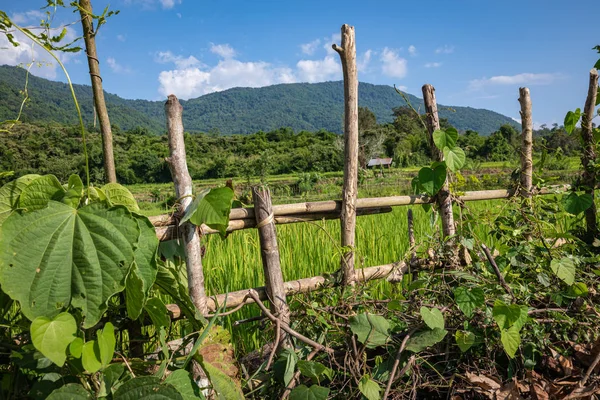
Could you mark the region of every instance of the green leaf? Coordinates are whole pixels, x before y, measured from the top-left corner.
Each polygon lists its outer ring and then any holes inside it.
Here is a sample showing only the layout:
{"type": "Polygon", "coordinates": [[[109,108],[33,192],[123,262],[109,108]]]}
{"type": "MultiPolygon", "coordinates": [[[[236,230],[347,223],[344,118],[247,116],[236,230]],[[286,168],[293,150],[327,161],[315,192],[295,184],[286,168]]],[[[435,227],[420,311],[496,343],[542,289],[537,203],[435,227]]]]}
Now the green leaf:
{"type": "Polygon", "coordinates": [[[71,175],[69,178],[66,192],[61,200],[64,203],[74,208],[77,208],[83,195],[84,188],[83,183],[81,179],[78,175],[71,175]]]}
{"type": "Polygon", "coordinates": [[[97,341],[99,349],[100,357],[101,362],[103,367],[106,367],[112,360],[113,355],[115,350],[116,343],[116,339],[114,333],[114,325],[108,321],[102,329],[97,331],[97,341]]]}
{"type": "Polygon", "coordinates": [[[92,398],[91,394],[84,389],[80,384],[71,383],[60,387],[52,392],[47,398],[47,400],[91,400],[92,398]]]}
{"type": "Polygon", "coordinates": [[[577,282],[573,284],[573,285],[569,287],[568,292],[564,295],[566,296],[574,298],[579,297],[583,297],[587,296],[589,292],[588,288],[586,284],[582,282],[577,282]]]}
{"type": "Polygon", "coordinates": [[[283,382],[285,386],[289,385],[293,377],[295,370],[296,365],[298,361],[298,357],[296,353],[291,349],[284,349],[279,355],[279,356],[273,367],[275,376],[279,381],[283,382]]]}
{"type": "Polygon", "coordinates": [[[418,176],[418,181],[423,190],[430,196],[437,194],[444,184],[446,179],[446,170],[445,165],[438,165],[433,169],[428,167],[424,167],[419,171],[418,176]]]}
{"type": "Polygon", "coordinates": [[[219,231],[222,236],[226,236],[226,230],[229,223],[229,216],[234,193],[228,186],[219,188],[207,189],[198,194],[196,198],[188,208],[180,223],[190,220],[195,225],[200,226],[204,224],[219,231]]]}
{"type": "Polygon", "coordinates": [[[137,265],[134,262],[125,281],[125,293],[127,314],[132,320],[136,320],[140,315],[144,307],[146,298],[144,290],[144,281],[139,277],[137,265]]]}
{"type": "Polygon", "coordinates": [[[382,346],[386,344],[390,338],[389,332],[390,324],[384,317],[367,313],[363,313],[350,317],[349,322],[351,331],[357,335],[358,340],[369,348],[374,348],[378,346],[382,346]]]}
{"type": "Polygon", "coordinates": [[[520,306],[515,304],[509,305],[500,300],[496,300],[492,309],[492,316],[500,328],[501,329],[508,329],[514,326],[519,330],[526,323],[528,316],[528,306],[520,306]]]}
{"type": "Polygon", "coordinates": [[[479,287],[469,288],[461,286],[454,289],[454,297],[458,307],[467,317],[471,318],[475,309],[484,306],[485,302],[485,298],[483,290],[479,287]]]}
{"type": "Polygon", "coordinates": [[[593,197],[589,194],[585,194],[579,195],[575,192],[571,192],[567,195],[562,197],[562,202],[565,209],[569,214],[577,215],[588,209],[593,203],[593,197]]]}
{"type": "Polygon", "coordinates": [[[434,328],[436,329],[421,331],[410,337],[407,343],[406,348],[408,350],[416,353],[436,344],[443,340],[447,333],[446,329],[434,328]]]}
{"type": "Polygon", "coordinates": [[[156,257],[159,241],[154,227],[147,217],[136,215],[135,218],[137,222],[140,234],[137,242],[137,246],[134,253],[135,261],[137,268],[138,276],[142,279],[143,283],[142,291],[147,294],[155,281],[158,269],[156,257]]]}
{"type": "Polygon", "coordinates": [[[106,309],[106,302],[113,295],[123,290],[125,277],[133,260],[135,244],[139,235],[139,229],[137,223],[123,206],[109,209],[102,203],[94,203],[77,210],[58,202],[50,201],[47,208],[24,214],[14,213],[4,222],[0,242],[0,285],[9,296],[21,303],[21,309],[27,318],[33,319],[39,316],[53,317],[70,304],[81,309],[85,318],[83,327],[88,328],[96,324],[106,309]]]}
{"type": "Polygon", "coordinates": [[[166,327],[170,327],[170,320],[168,311],[162,300],[156,297],[148,299],[144,308],[150,317],[153,323],[157,327],[163,326],[166,327]]]}
{"type": "Polygon", "coordinates": [[[124,364],[120,363],[114,363],[106,367],[102,372],[102,379],[107,395],[113,393],[112,388],[122,375],[124,371],[124,364]]]}
{"type": "Polygon", "coordinates": [[[363,396],[369,400],[381,400],[380,390],[380,386],[368,376],[366,375],[360,379],[358,386],[359,390],[363,396]]]}
{"type": "Polygon", "coordinates": [[[87,372],[91,373],[95,373],[102,368],[102,362],[100,352],[100,348],[95,340],[91,340],[86,342],[83,346],[82,351],[82,362],[83,366],[87,372]]]}
{"type": "Polygon", "coordinates": [[[474,345],[476,337],[474,333],[466,331],[456,331],[455,335],[455,339],[458,346],[463,353],[467,351],[474,345]]]}
{"type": "Polygon", "coordinates": [[[151,376],[145,376],[141,377],[137,377],[128,381],[121,386],[119,388],[113,396],[113,400],[183,400],[182,396],[173,385],[166,383],[161,383],[159,378],[151,376]]]}
{"type": "Polygon", "coordinates": [[[52,319],[45,317],[39,317],[34,320],[31,325],[30,332],[32,341],[36,349],[40,351],[43,355],[59,366],[62,366],[66,360],[66,352],[68,345],[76,339],[77,327],[76,321],[71,314],[64,312],[52,319]]]}
{"type": "Polygon", "coordinates": [[[508,329],[501,329],[501,342],[503,346],[505,351],[510,358],[514,358],[515,355],[521,343],[521,339],[518,326],[513,326],[508,329]]]}
{"type": "Polygon", "coordinates": [[[25,175],[13,181],[7,183],[0,188],[0,227],[4,221],[18,206],[19,197],[23,190],[27,185],[40,176],[36,174],[32,174],[28,175],[25,175]]]}
{"type": "Polygon", "coordinates": [[[84,342],[82,338],[78,337],[77,336],[69,345],[69,353],[75,358],[81,358],[84,342]]]}
{"type": "Polygon", "coordinates": [[[434,143],[438,149],[443,150],[445,147],[454,148],[458,139],[458,133],[455,128],[450,127],[445,130],[435,130],[433,133],[433,139],[434,143]]]}
{"type": "Polygon", "coordinates": [[[28,211],[35,211],[46,207],[51,200],[61,200],[65,194],[65,190],[54,175],[45,175],[34,179],[28,186],[23,189],[19,198],[19,207],[27,210],[28,211]]]}
{"type": "Polygon", "coordinates": [[[330,389],[316,385],[312,385],[309,389],[306,385],[300,385],[293,389],[290,393],[290,400],[326,400],[329,395],[330,389]]]}
{"type": "Polygon", "coordinates": [[[228,376],[218,368],[205,361],[200,364],[208,376],[213,388],[217,395],[216,399],[223,400],[237,400],[235,399],[243,400],[244,398],[243,392],[233,379],[228,376]]]}
{"type": "Polygon", "coordinates": [[[572,259],[564,257],[559,260],[555,259],[552,260],[550,265],[551,269],[556,276],[560,279],[564,281],[568,285],[573,285],[575,278],[576,267],[572,259]]]}
{"type": "Polygon", "coordinates": [[[122,205],[128,208],[132,212],[140,212],[139,207],[134,197],[128,189],[121,185],[117,183],[110,183],[103,186],[101,190],[108,200],[111,205],[122,205]]]}
{"type": "Polygon", "coordinates": [[[580,118],[581,114],[581,112],[580,108],[577,108],[575,112],[571,111],[568,111],[565,117],[564,121],[564,125],[565,131],[569,134],[571,134],[580,118]]]}
{"type": "Polygon", "coordinates": [[[427,326],[431,329],[439,328],[442,329],[445,327],[444,318],[440,310],[436,308],[428,308],[424,306],[420,308],[420,314],[423,320],[427,326]]]}
{"type": "Polygon", "coordinates": [[[329,368],[318,362],[299,360],[297,363],[298,369],[302,375],[311,379],[319,384],[325,378],[332,379],[334,374],[333,370],[329,368]]]}
{"type": "Polygon", "coordinates": [[[201,391],[189,372],[183,369],[179,369],[174,371],[166,378],[164,382],[171,385],[177,389],[177,390],[182,396],[184,400],[204,399],[205,398],[201,391]]]}
{"type": "Polygon", "coordinates": [[[449,148],[451,147],[444,147],[443,151],[446,164],[449,169],[453,172],[460,170],[464,165],[466,161],[466,156],[463,150],[459,147],[455,147],[449,148]]]}

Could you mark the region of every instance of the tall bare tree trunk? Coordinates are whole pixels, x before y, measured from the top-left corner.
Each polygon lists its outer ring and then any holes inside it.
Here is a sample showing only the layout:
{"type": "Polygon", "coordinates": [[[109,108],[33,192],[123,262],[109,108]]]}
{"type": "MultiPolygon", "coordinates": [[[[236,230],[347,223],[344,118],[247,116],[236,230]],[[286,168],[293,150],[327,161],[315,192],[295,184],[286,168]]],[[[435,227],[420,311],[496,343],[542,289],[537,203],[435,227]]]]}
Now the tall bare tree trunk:
{"type": "Polygon", "coordinates": [[[92,16],[92,6],[90,0],[79,0],[80,12],[82,22],[84,38],[94,99],[94,103],[100,124],[102,136],[104,169],[106,181],[110,183],[117,182],[114,161],[112,135],[111,127],[104,97],[98,57],[96,49],[95,35],[92,16]]]}
{"type": "MultiPolygon", "coordinates": [[[[440,129],[434,86],[427,84],[422,87],[423,96],[426,112],[427,125],[429,134],[429,140],[431,147],[434,161],[444,161],[444,156],[442,151],[435,146],[433,139],[433,131],[440,129]]],[[[437,195],[437,204],[441,214],[443,237],[446,238],[455,235],[455,227],[454,223],[451,197],[449,189],[448,181],[447,179],[437,195]]],[[[447,244],[457,255],[455,241],[451,239],[447,244]]]]}
{"type": "Polygon", "coordinates": [[[355,241],[356,219],[356,208],[358,177],[358,81],[356,60],[355,28],[345,24],[341,28],[341,48],[334,43],[333,48],[339,55],[342,65],[344,80],[345,111],[344,118],[344,129],[345,155],[343,192],[341,218],[341,244],[345,251],[341,259],[341,268],[343,272],[343,279],[344,285],[352,285],[355,279],[355,241]]]}
{"type": "Polygon", "coordinates": [[[523,198],[530,198],[532,195],[531,191],[532,185],[533,166],[532,159],[532,149],[533,143],[532,134],[533,130],[532,115],[532,107],[529,89],[525,87],[519,89],[519,102],[521,106],[521,113],[522,137],[521,156],[520,193],[523,198]]]}
{"type": "MultiPolygon", "coordinates": [[[[590,72],[588,94],[582,116],[581,128],[584,147],[581,159],[584,169],[582,178],[582,182],[585,187],[585,192],[590,194],[594,200],[594,189],[596,185],[597,178],[594,163],[596,159],[595,144],[593,136],[593,130],[592,121],[594,114],[598,88],[599,75],[596,69],[592,68],[590,72]]],[[[590,242],[597,238],[599,233],[596,216],[597,211],[595,203],[593,201],[591,207],[585,211],[585,216],[587,228],[587,238],[590,242]]]]}

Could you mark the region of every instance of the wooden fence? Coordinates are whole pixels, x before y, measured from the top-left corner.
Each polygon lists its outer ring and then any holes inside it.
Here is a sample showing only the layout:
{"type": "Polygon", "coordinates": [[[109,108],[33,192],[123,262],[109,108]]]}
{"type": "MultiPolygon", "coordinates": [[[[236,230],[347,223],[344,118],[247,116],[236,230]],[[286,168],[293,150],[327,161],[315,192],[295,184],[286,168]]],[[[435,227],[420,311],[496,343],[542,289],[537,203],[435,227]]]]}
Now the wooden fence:
{"type": "MultiPolygon", "coordinates": [[[[183,214],[191,202],[192,183],[187,169],[183,137],[182,108],[175,96],[171,95],[165,106],[170,149],[169,163],[175,184],[176,197],[180,200],[177,216],[165,215],[150,218],[161,241],[178,238],[184,242],[190,294],[195,306],[205,315],[216,310],[226,302],[226,308],[237,308],[260,299],[269,301],[273,312],[283,324],[289,324],[289,311],[285,296],[316,290],[333,283],[321,275],[285,282],[280,268],[275,225],[329,219],[341,219],[341,246],[349,250],[343,254],[340,261],[343,285],[352,285],[357,282],[393,277],[397,278],[407,271],[413,260],[406,262],[399,260],[395,263],[357,269],[354,265],[355,231],[356,217],[366,215],[390,212],[392,207],[423,204],[435,202],[442,214],[443,237],[453,237],[455,230],[452,209],[452,203],[496,199],[506,199],[517,195],[525,199],[532,196],[564,192],[571,189],[570,185],[561,185],[535,190],[532,186],[532,151],[531,102],[528,88],[519,89],[522,121],[521,175],[519,187],[513,190],[504,189],[466,192],[457,196],[452,195],[447,185],[433,198],[423,195],[382,197],[357,199],[358,137],[358,124],[356,58],[354,28],[347,25],[342,25],[342,46],[332,46],[340,56],[344,75],[345,113],[344,133],[345,141],[345,162],[342,200],[336,200],[278,205],[272,205],[269,192],[263,188],[254,188],[253,193],[255,208],[231,209],[228,232],[244,229],[258,229],[260,240],[266,286],[223,294],[207,296],[204,287],[204,275],[200,250],[200,236],[218,232],[206,226],[197,227],[188,222],[178,226],[178,217],[183,214]]],[[[439,126],[434,88],[430,85],[423,85],[423,92],[427,115],[427,123],[430,142],[433,147],[432,134],[439,126]]],[[[590,89],[587,103],[595,104],[596,91],[590,89]]],[[[446,244],[457,254],[458,244],[450,239],[446,244]]],[[[586,179],[590,182],[597,178],[587,171],[586,179]]],[[[435,151],[436,160],[443,161],[443,154],[435,151]]],[[[587,152],[582,157],[596,156],[587,152]]],[[[587,116],[584,122],[591,121],[591,117],[587,116]]],[[[171,308],[176,317],[178,310],[171,308]]],[[[589,224],[588,229],[598,229],[589,224]]],[[[524,200],[523,208],[529,204],[524,200]]],[[[590,81],[595,78],[591,72],[590,81]]],[[[585,131],[589,126],[582,126],[585,131]]]]}

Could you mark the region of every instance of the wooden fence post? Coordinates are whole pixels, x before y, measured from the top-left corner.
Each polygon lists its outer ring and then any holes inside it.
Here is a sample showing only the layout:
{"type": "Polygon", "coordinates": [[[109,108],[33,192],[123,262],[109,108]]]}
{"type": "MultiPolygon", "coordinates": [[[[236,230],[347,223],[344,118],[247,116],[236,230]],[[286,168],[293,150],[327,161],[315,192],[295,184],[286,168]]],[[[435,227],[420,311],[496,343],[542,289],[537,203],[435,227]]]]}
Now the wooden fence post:
{"type": "Polygon", "coordinates": [[[341,268],[343,272],[343,285],[352,285],[355,279],[355,251],[356,207],[358,176],[358,81],[356,59],[355,28],[344,23],[341,28],[341,48],[335,44],[331,47],[339,54],[343,70],[344,84],[344,96],[345,100],[344,113],[344,176],[341,218],[341,244],[344,249],[344,253],[341,258],[341,268]]]}
{"type": "Polygon", "coordinates": [[[519,102],[521,107],[520,116],[521,114],[522,135],[521,158],[520,189],[520,195],[524,198],[528,198],[532,197],[531,188],[532,190],[532,179],[533,171],[532,152],[533,140],[532,136],[533,128],[531,102],[529,89],[525,87],[519,88],[519,102]]]}
{"type": "MultiPolygon", "coordinates": [[[[280,262],[280,257],[277,240],[277,236],[272,208],[271,197],[269,189],[262,186],[254,186],[252,192],[255,218],[259,235],[266,290],[271,306],[271,310],[283,324],[289,325],[290,321],[290,313],[286,298],[286,293],[284,287],[284,282],[280,262]]],[[[280,342],[285,345],[288,344],[288,335],[284,333],[281,335],[280,342]]]]}
{"type": "MultiPolygon", "coordinates": [[[[592,122],[595,110],[599,79],[597,70],[592,67],[589,77],[589,87],[581,122],[582,137],[584,145],[581,160],[584,169],[582,177],[582,182],[585,187],[585,193],[590,194],[594,200],[594,189],[596,185],[596,174],[594,164],[596,156],[592,122]]],[[[598,227],[596,217],[596,206],[594,201],[592,204],[585,212],[585,216],[587,228],[586,236],[590,242],[598,237],[598,227]]]]}
{"type": "MultiPolygon", "coordinates": [[[[175,95],[169,95],[165,105],[170,155],[166,160],[169,166],[174,183],[176,196],[179,202],[179,212],[182,216],[192,202],[192,180],[187,167],[182,118],[182,112],[183,108],[175,95]]],[[[189,294],[195,306],[202,315],[208,314],[207,299],[204,284],[204,278],[201,254],[200,238],[197,227],[189,222],[185,222],[178,228],[182,235],[184,245],[187,269],[189,294]]]]}
{"type": "MultiPolygon", "coordinates": [[[[434,161],[444,161],[444,156],[442,151],[435,146],[433,139],[433,131],[440,129],[435,92],[435,88],[429,84],[425,84],[422,88],[423,97],[425,106],[428,132],[428,136],[434,161]]],[[[453,215],[452,202],[447,178],[437,196],[437,204],[441,214],[443,237],[446,238],[455,235],[455,228],[453,215]]],[[[458,254],[454,238],[447,241],[447,248],[453,252],[453,262],[455,262],[458,254]]]]}

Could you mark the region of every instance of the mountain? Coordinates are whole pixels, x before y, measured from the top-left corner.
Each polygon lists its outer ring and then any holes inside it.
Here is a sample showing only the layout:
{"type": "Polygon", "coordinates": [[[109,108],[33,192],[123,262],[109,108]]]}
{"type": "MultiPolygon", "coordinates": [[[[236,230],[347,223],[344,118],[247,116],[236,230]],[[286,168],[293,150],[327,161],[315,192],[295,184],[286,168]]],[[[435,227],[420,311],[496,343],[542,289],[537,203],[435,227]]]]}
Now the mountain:
{"type": "MultiPolygon", "coordinates": [[[[186,130],[193,132],[217,130],[223,134],[248,133],[273,130],[283,127],[290,127],[297,131],[303,130],[314,131],[321,129],[341,133],[343,117],[343,85],[341,81],[335,82],[282,84],[258,88],[234,88],[181,102],[184,108],[183,120],[186,130]]],[[[75,109],[68,86],[64,83],[52,81],[30,75],[27,88],[30,99],[23,112],[22,120],[28,122],[47,122],[52,121],[67,124],[77,123],[75,109]]],[[[130,100],[111,94],[105,93],[108,110],[112,123],[125,131],[139,126],[157,134],[163,133],[166,125],[162,101],[130,100]]],[[[518,125],[510,118],[490,110],[438,105],[439,114],[459,130],[473,130],[483,134],[494,132],[503,124],[518,125]]],[[[393,122],[392,109],[404,105],[404,101],[391,86],[359,83],[359,104],[372,110],[380,123],[393,122]]],[[[15,119],[21,104],[26,75],[25,69],[9,66],[0,66],[0,120],[15,119]]],[[[91,85],[73,85],[86,123],[93,122],[93,101],[91,85]]],[[[406,93],[409,102],[417,109],[424,110],[422,99],[406,93]]]]}

